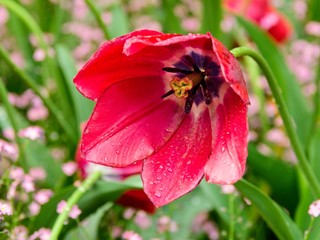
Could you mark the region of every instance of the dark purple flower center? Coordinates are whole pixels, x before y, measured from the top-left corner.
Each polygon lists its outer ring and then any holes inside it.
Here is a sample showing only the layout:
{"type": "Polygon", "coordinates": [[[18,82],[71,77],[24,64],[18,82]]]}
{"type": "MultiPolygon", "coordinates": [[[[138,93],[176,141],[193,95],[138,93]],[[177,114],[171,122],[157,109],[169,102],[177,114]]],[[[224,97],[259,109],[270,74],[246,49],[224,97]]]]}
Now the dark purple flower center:
{"type": "Polygon", "coordinates": [[[209,57],[200,55],[192,51],[191,54],[182,56],[180,60],[171,67],[164,67],[163,70],[171,73],[175,73],[174,78],[170,82],[170,86],[172,89],[160,97],[163,98],[167,97],[173,94],[179,98],[185,99],[185,112],[188,113],[190,112],[194,102],[198,106],[201,102],[205,102],[208,106],[212,101],[213,97],[218,97],[220,87],[224,80],[220,76],[220,66],[209,57]]]}

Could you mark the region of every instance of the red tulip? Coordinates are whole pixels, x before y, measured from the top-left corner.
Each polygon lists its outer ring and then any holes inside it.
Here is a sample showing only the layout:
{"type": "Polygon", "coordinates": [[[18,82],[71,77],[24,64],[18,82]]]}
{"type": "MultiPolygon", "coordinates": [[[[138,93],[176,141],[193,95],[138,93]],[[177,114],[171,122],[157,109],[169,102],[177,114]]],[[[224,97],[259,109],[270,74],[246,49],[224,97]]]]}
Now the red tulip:
{"type": "Polygon", "coordinates": [[[282,43],[288,40],[292,33],[292,28],[288,20],[272,6],[269,0],[224,0],[224,6],[230,11],[235,14],[243,16],[249,20],[253,22],[268,32],[268,33],[277,43],[282,43]]]}
{"type": "Polygon", "coordinates": [[[168,203],[194,189],[205,175],[207,182],[221,184],[233,184],[243,176],[247,154],[247,136],[248,130],[247,115],[248,94],[239,64],[230,52],[218,41],[210,35],[191,34],[187,35],[165,34],[156,31],[143,30],[133,32],[103,44],[79,72],[74,80],[75,85],[84,96],[97,102],[89,121],[83,133],[81,150],[84,158],[95,163],[115,167],[125,167],[139,160],[143,161],[142,178],[145,192],[157,207],[168,203]]]}

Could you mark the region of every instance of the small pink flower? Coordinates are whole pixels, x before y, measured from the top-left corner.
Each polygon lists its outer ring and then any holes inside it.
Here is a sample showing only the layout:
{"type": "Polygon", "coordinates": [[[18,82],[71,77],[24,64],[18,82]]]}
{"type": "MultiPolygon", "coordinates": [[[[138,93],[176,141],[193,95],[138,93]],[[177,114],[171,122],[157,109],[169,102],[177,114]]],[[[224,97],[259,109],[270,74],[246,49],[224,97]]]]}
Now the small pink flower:
{"type": "Polygon", "coordinates": [[[79,218],[78,217],[81,213],[81,211],[77,205],[74,205],[71,209],[71,211],[69,213],[69,217],[73,219],[79,218]]]}
{"type": "Polygon", "coordinates": [[[16,196],[16,191],[18,186],[20,182],[21,181],[15,180],[9,187],[7,194],[7,199],[9,199],[10,200],[15,198],[16,196]]]}
{"type": "Polygon", "coordinates": [[[57,206],[57,213],[61,214],[66,206],[67,204],[68,203],[64,200],[63,200],[59,202],[57,206]]]}
{"type": "Polygon", "coordinates": [[[142,238],[139,234],[132,231],[125,231],[122,235],[122,239],[125,240],[142,240],[142,238]]]}
{"type": "Polygon", "coordinates": [[[26,227],[22,225],[18,226],[14,227],[14,228],[12,232],[11,238],[15,240],[26,240],[28,236],[28,231],[26,227]]]}
{"type": "Polygon", "coordinates": [[[35,190],[35,187],[32,177],[28,175],[25,175],[24,179],[21,184],[22,187],[27,193],[32,192],[35,190]]]}
{"type": "Polygon", "coordinates": [[[9,15],[7,9],[3,7],[0,7],[0,25],[2,29],[3,25],[5,25],[9,18],[9,15]]]}
{"type": "Polygon", "coordinates": [[[27,138],[31,140],[43,140],[44,138],[44,131],[41,127],[37,126],[31,126],[20,130],[18,134],[19,134],[19,136],[23,138],[27,138]]]}
{"type": "Polygon", "coordinates": [[[140,227],[142,229],[146,229],[150,227],[152,223],[151,220],[145,211],[143,211],[139,210],[139,212],[138,210],[135,216],[134,221],[138,227],[140,227]]]}
{"type": "Polygon", "coordinates": [[[43,204],[47,203],[52,195],[53,195],[53,191],[48,189],[43,189],[39,191],[34,195],[34,200],[40,204],[42,205],[43,204]]]}
{"type": "Polygon", "coordinates": [[[39,62],[43,61],[46,57],[46,54],[44,50],[40,48],[37,48],[34,53],[33,55],[33,59],[38,62],[39,62]]]}
{"type": "Polygon", "coordinates": [[[13,180],[18,181],[22,181],[24,178],[25,174],[23,169],[19,167],[15,167],[11,169],[10,172],[9,177],[13,180]]]}
{"type": "Polygon", "coordinates": [[[64,173],[68,176],[70,176],[74,174],[77,170],[78,168],[77,163],[73,162],[69,161],[71,162],[68,162],[62,165],[62,169],[64,173]]]}
{"type": "Polygon", "coordinates": [[[168,217],[169,216],[161,216],[158,220],[157,225],[157,229],[159,233],[170,232],[176,232],[178,227],[176,222],[168,217]]]}
{"type": "Polygon", "coordinates": [[[44,240],[48,240],[50,239],[51,231],[50,229],[42,228],[32,234],[29,238],[28,240],[37,240],[35,239],[44,240]]]}
{"type": "Polygon", "coordinates": [[[42,105],[41,106],[33,107],[30,108],[27,113],[27,116],[30,121],[37,121],[45,119],[48,117],[48,112],[47,108],[42,105]]]}
{"type": "Polygon", "coordinates": [[[39,167],[32,167],[34,168],[30,168],[29,173],[29,175],[33,178],[31,179],[38,180],[44,180],[46,178],[47,174],[45,170],[43,168],[39,167]]]}
{"type": "Polygon", "coordinates": [[[308,214],[313,217],[317,217],[320,216],[320,199],[315,201],[309,206],[308,214]]]}
{"type": "MultiPolygon", "coordinates": [[[[79,209],[77,205],[74,205],[71,209],[69,213],[69,217],[75,219],[81,214],[81,210],[79,209]]],[[[59,202],[57,206],[57,212],[60,214],[64,211],[67,206],[67,202],[64,200],[63,200],[59,202]]]]}
{"type": "Polygon", "coordinates": [[[16,146],[16,145],[13,144],[5,141],[1,139],[0,140],[0,155],[4,156],[12,160],[12,161],[16,161],[18,157],[18,150],[16,146]]]}
{"type": "Polygon", "coordinates": [[[37,215],[40,211],[40,207],[41,208],[39,204],[36,202],[31,202],[31,204],[29,206],[29,211],[32,216],[33,216],[37,215]]]}
{"type": "Polygon", "coordinates": [[[13,214],[13,210],[11,206],[8,202],[4,201],[1,201],[0,199],[0,216],[7,215],[11,215],[13,214]]]}
{"type": "Polygon", "coordinates": [[[3,135],[6,139],[13,140],[14,140],[15,137],[14,132],[12,128],[7,128],[2,131],[3,135]]]}
{"type": "Polygon", "coordinates": [[[307,34],[316,36],[320,36],[320,23],[318,22],[313,21],[306,24],[308,25],[305,26],[305,30],[307,34]]]}

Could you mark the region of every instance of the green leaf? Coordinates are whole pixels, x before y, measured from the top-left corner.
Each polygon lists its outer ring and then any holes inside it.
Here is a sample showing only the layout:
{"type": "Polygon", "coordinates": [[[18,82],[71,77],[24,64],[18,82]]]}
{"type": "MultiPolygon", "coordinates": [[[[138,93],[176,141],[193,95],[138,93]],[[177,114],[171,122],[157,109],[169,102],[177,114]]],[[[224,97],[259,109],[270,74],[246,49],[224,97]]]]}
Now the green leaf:
{"type": "MultiPolygon", "coordinates": [[[[310,187],[307,183],[302,177],[300,180],[300,198],[299,205],[296,212],[295,218],[297,223],[301,229],[306,230],[307,230],[308,226],[310,222],[310,217],[307,213],[310,204],[315,200],[310,188],[310,187]]],[[[320,180],[320,153],[319,149],[320,143],[320,128],[318,127],[313,134],[313,135],[310,142],[308,151],[309,153],[310,163],[312,168],[315,173],[316,177],[320,180]]]]}
{"type": "Polygon", "coordinates": [[[57,59],[60,67],[64,76],[67,88],[68,88],[71,95],[71,104],[75,112],[77,124],[79,129],[81,123],[87,121],[92,111],[95,102],[89,100],[80,94],[73,83],[73,79],[77,72],[74,62],[68,50],[65,46],[61,45],[56,46],[57,55],[57,59]]]}
{"type": "Polygon", "coordinates": [[[223,194],[222,195],[220,186],[213,184],[208,184],[207,182],[203,181],[202,181],[200,185],[201,190],[202,190],[204,195],[209,202],[210,202],[211,208],[217,211],[224,222],[227,223],[229,222],[229,217],[226,211],[221,211],[221,209],[226,209],[228,204],[227,194],[223,194]]]}
{"type": "Polygon", "coordinates": [[[173,33],[183,33],[184,31],[181,26],[181,21],[178,16],[174,13],[173,9],[176,7],[177,1],[175,0],[163,0],[162,3],[163,16],[162,19],[162,24],[164,32],[173,33]]]}
{"type": "Polygon", "coordinates": [[[41,167],[46,171],[47,175],[47,176],[44,183],[47,187],[51,187],[51,188],[55,187],[58,181],[63,177],[63,173],[61,169],[61,165],[58,161],[54,160],[49,150],[46,146],[45,144],[38,142],[40,141],[35,141],[27,140],[27,138],[24,142],[27,159],[28,167],[41,167]]]}
{"type": "Polygon", "coordinates": [[[256,148],[253,144],[249,144],[248,151],[249,152],[247,161],[249,166],[250,171],[254,172],[254,175],[262,178],[268,183],[272,190],[271,189],[272,198],[278,203],[286,208],[289,212],[293,214],[295,210],[298,203],[298,198],[288,198],[288,196],[299,196],[298,187],[298,178],[296,168],[280,159],[275,158],[270,156],[265,156],[258,152],[256,148]]]}
{"type": "Polygon", "coordinates": [[[236,17],[243,28],[244,27],[248,33],[250,37],[256,44],[259,50],[270,66],[275,76],[282,91],[283,96],[288,106],[289,111],[291,114],[296,124],[297,128],[297,132],[301,142],[304,143],[306,142],[311,124],[311,113],[305,98],[302,93],[299,85],[295,77],[289,70],[283,56],[275,44],[267,35],[267,34],[260,29],[255,25],[247,21],[240,17],[236,17]]]}
{"type": "Polygon", "coordinates": [[[310,0],[309,2],[308,13],[308,17],[307,21],[316,21],[320,22],[320,17],[319,13],[320,5],[320,1],[318,0],[310,0]]]}
{"type": "Polygon", "coordinates": [[[211,32],[214,37],[220,39],[221,31],[220,24],[222,17],[222,5],[221,0],[204,0],[203,3],[203,7],[202,22],[201,31],[202,33],[211,32]]]}
{"type": "Polygon", "coordinates": [[[235,185],[238,190],[248,199],[249,199],[256,208],[263,218],[279,239],[286,240],[299,240],[303,239],[303,235],[297,226],[290,218],[284,210],[275,202],[269,197],[263,193],[256,187],[250,183],[245,180],[239,180],[235,185]]]}
{"type": "Polygon", "coordinates": [[[110,25],[108,30],[109,30],[110,37],[113,38],[126,34],[130,31],[129,26],[129,20],[127,15],[122,8],[118,5],[114,5],[112,8],[111,12],[112,16],[112,21],[110,25]]]}

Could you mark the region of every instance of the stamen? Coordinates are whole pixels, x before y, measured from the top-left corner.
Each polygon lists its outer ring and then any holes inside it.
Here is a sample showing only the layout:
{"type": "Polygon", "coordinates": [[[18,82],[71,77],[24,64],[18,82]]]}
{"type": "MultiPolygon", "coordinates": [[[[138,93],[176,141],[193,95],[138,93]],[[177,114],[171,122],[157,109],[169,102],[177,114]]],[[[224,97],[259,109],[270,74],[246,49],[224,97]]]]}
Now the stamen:
{"type": "Polygon", "coordinates": [[[194,100],[194,94],[193,96],[192,94],[188,96],[185,103],[185,113],[190,113],[194,100]]]}
{"type": "Polygon", "coordinates": [[[202,89],[203,94],[205,103],[208,105],[212,102],[212,97],[213,97],[211,92],[208,90],[207,85],[205,80],[204,79],[201,83],[202,89]]]}
{"type": "Polygon", "coordinates": [[[192,64],[194,71],[195,72],[200,73],[201,71],[194,61],[192,57],[188,55],[187,54],[186,59],[192,64]]]}
{"type": "Polygon", "coordinates": [[[194,102],[196,93],[198,90],[200,85],[195,86],[192,90],[190,90],[187,98],[185,104],[185,113],[190,113],[192,106],[194,102]]]}
{"type": "Polygon", "coordinates": [[[193,85],[193,83],[190,79],[186,77],[181,79],[177,77],[174,77],[170,82],[170,86],[174,92],[175,96],[176,96],[181,99],[183,98],[187,98],[188,96],[188,91],[192,89],[193,85]]]}
{"type": "Polygon", "coordinates": [[[165,98],[173,94],[174,92],[174,90],[169,90],[169,91],[162,95],[161,98],[165,98]]]}
{"type": "Polygon", "coordinates": [[[180,69],[176,68],[169,67],[166,67],[162,68],[162,70],[167,72],[174,73],[182,73],[187,75],[193,73],[193,71],[180,69]]]}

